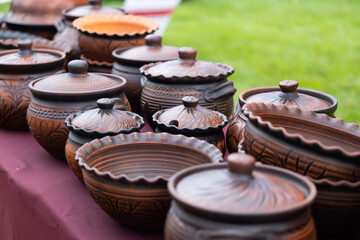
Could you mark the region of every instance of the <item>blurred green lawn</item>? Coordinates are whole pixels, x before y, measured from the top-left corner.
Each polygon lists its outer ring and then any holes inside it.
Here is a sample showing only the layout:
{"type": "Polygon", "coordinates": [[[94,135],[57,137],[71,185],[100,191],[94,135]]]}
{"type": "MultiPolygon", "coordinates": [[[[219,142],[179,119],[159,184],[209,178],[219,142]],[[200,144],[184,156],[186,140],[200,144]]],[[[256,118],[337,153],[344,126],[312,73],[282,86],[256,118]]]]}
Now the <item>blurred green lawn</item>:
{"type": "MultiPolygon", "coordinates": [[[[346,121],[360,123],[360,0],[297,0],[212,0],[184,0],[174,13],[171,23],[163,39],[164,44],[179,46],[190,46],[198,49],[198,59],[226,63],[232,65],[235,69],[235,74],[230,78],[238,90],[236,94],[236,101],[240,92],[248,88],[277,85],[279,81],[286,79],[293,79],[299,81],[300,87],[309,88],[329,93],[338,99],[339,104],[336,116],[342,118],[346,121]]],[[[106,4],[116,4],[122,1],[106,1],[106,4]]]]}

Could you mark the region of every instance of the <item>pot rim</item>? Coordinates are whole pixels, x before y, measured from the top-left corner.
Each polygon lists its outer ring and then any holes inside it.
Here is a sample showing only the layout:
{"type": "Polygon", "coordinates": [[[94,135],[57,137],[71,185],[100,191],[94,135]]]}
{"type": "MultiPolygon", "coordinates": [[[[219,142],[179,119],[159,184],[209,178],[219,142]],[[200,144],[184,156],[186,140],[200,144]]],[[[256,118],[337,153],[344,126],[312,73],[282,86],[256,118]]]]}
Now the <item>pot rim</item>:
{"type": "MultiPolygon", "coordinates": [[[[65,19],[66,20],[71,22],[80,17],[83,17],[81,16],[77,16],[69,14],[67,13],[70,11],[76,8],[88,6],[92,6],[88,4],[89,5],[85,5],[77,6],[71,8],[63,9],[61,13],[65,19]]],[[[101,8],[105,7],[109,7],[120,10],[119,11],[119,15],[121,11],[123,15],[124,14],[126,14],[126,12],[123,7],[111,6],[103,6],[102,4],[101,8]]],[[[90,14],[89,16],[91,16],[90,14]]]]}
{"type": "Polygon", "coordinates": [[[320,179],[314,179],[308,176],[305,176],[317,186],[321,186],[325,187],[328,186],[336,188],[360,188],[360,180],[356,182],[351,182],[346,180],[334,181],[331,180],[326,178],[320,179]]]}
{"type": "Polygon", "coordinates": [[[160,184],[167,184],[168,178],[160,176],[151,178],[141,175],[135,178],[130,178],[125,174],[121,174],[116,176],[109,171],[100,171],[96,168],[88,165],[85,160],[88,156],[102,148],[107,147],[114,147],[118,145],[140,143],[159,143],[173,145],[178,145],[191,147],[193,150],[198,151],[208,156],[214,164],[223,160],[223,155],[214,145],[210,144],[205,141],[197,139],[193,137],[188,137],[181,135],[175,135],[167,133],[155,133],[151,132],[143,133],[134,132],[129,134],[121,134],[113,136],[107,136],[100,139],[96,139],[90,142],[85,144],[76,151],[75,161],[78,161],[79,166],[86,171],[93,174],[98,177],[117,182],[125,182],[129,184],[143,183],[160,184]]]}
{"type": "Polygon", "coordinates": [[[317,140],[309,140],[299,133],[290,133],[283,127],[279,127],[273,126],[271,122],[263,120],[261,116],[254,115],[250,108],[259,108],[271,110],[271,114],[278,113],[282,115],[285,113],[293,119],[301,119],[307,121],[311,121],[315,122],[319,125],[330,125],[330,127],[349,134],[360,136],[360,127],[354,123],[347,123],[343,120],[338,118],[332,118],[325,114],[317,114],[316,112],[307,110],[302,110],[296,107],[288,107],[284,105],[266,104],[260,102],[258,103],[254,102],[245,104],[242,109],[249,122],[252,122],[261,128],[286,140],[291,142],[295,142],[304,146],[308,146],[314,149],[345,158],[354,158],[355,160],[360,158],[360,150],[351,152],[338,146],[328,146],[317,140]]]}

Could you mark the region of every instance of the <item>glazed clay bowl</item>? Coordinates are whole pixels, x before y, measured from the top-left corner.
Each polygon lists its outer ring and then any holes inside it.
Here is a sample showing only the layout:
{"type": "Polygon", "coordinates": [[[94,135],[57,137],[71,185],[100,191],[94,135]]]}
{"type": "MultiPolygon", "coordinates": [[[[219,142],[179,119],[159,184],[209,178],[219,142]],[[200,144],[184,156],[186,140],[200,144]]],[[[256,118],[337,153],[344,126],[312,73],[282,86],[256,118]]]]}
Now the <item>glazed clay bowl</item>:
{"type": "Polygon", "coordinates": [[[148,133],[138,133],[124,134],[98,139],[84,145],[77,151],[76,158],[82,171],[84,181],[90,193],[99,206],[112,217],[127,227],[143,230],[155,230],[162,229],[171,199],[167,187],[168,180],[175,172],[188,167],[205,163],[219,163],[222,159],[222,154],[216,147],[198,139],[164,133],[148,133]]]}
{"type": "Polygon", "coordinates": [[[74,28],[79,31],[79,44],[82,56],[82,58],[97,62],[97,65],[112,65],[115,61],[111,52],[118,48],[124,48],[142,45],[144,45],[145,41],[144,39],[146,35],[151,33],[158,29],[158,24],[153,20],[140,16],[117,14],[106,14],[102,15],[95,15],[78,18],[73,23],[74,28]]]}

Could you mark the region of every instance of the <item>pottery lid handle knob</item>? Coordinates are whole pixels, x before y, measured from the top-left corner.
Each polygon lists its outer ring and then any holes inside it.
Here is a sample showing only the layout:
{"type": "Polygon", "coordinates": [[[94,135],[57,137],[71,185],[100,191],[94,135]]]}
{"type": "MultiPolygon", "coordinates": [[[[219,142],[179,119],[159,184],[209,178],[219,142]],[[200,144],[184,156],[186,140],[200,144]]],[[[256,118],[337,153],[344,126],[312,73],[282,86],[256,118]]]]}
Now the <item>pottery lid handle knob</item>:
{"type": "Polygon", "coordinates": [[[196,60],[197,50],[193,48],[189,47],[182,47],[181,49],[180,47],[178,54],[179,52],[179,56],[180,60],[187,60],[194,61],[196,60]]]}
{"type": "Polygon", "coordinates": [[[18,43],[19,50],[19,54],[22,56],[30,56],[32,53],[32,48],[33,42],[30,40],[26,39],[24,40],[20,40],[18,43]]]}
{"type": "Polygon", "coordinates": [[[147,46],[154,47],[160,47],[162,44],[162,37],[157,35],[151,34],[150,34],[145,37],[145,42],[147,46]]]}
{"type": "Polygon", "coordinates": [[[98,99],[97,102],[98,108],[103,109],[113,109],[115,103],[114,99],[106,98],[100,98],[102,99],[98,99]]]}
{"type": "Polygon", "coordinates": [[[88,63],[86,61],[80,60],[73,60],[68,63],[68,67],[69,73],[74,74],[86,74],[88,71],[88,63]]]}
{"type": "Polygon", "coordinates": [[[183,105],[186,107],[196,107],[198,105],[199,101],[199,99],[193,96],[186,96],[182,98],[183,105]]]}
{"type": "Polygon", "coordinates": [[[242,153],[233,153],[228,156],[227,160],[228,166],[228,170],[231,172],[239,174],[247,175],[251,176],[253,171],[255,167],[255,163],[256,161],[254,156],[248,154],[242,153]]]}
{"type": "Polygon", "coordinates": [[[297,89],[299,84],[298,83],[297,81],[293,80],[284,80],[279,83],[280,88],[282,92],[296,92],[297,89]]]}
{"type": "Polygon", "coordinates": [[[88,4],[92,6],[101,6],[102,4],[102,0],[88,0],[88,4]]]}

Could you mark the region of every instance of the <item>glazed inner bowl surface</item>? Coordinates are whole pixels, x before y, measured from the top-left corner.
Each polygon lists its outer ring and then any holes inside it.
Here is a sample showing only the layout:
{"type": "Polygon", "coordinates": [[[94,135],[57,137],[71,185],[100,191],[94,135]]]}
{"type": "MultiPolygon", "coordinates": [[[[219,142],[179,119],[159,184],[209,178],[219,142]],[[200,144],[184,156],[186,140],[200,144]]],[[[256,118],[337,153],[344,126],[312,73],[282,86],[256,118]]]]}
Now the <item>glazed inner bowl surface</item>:
{"type": "Polygon", "coordinates": [[[88,156],[85,161],[89,167],[98,169],[101,172],[109,172],[115,176],[122,175],[126,175],[129,179],[134,179],[140,176],[150,179],[155,178],[160,176],[165,179],[169,179],[173,174],[182,169],[204,163],[208,163],[212,162],[209,156],[195,149],[191,149],[180,145],[164,143],[155,143],[139,142],[135,144],[126,144],[116,145],[112,147],[98,150],[88,156]]]}
{"type": "Polygon", "coordinates": [[[115,32],[118,34],[122,34],[134,32],[140,32],[145,31],[149,28],[145,26],[140,24],[134,23],[130,23],[122,21],[123,22],[114,22],[108,21],[106,22],[101,22],[86,24],[83,25],[83,28],[85,28],[89,31],[95,31],[99,33],[106,34],[112,34],[115,32]]]}

